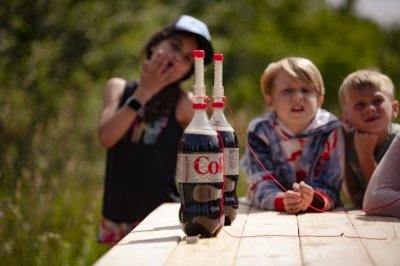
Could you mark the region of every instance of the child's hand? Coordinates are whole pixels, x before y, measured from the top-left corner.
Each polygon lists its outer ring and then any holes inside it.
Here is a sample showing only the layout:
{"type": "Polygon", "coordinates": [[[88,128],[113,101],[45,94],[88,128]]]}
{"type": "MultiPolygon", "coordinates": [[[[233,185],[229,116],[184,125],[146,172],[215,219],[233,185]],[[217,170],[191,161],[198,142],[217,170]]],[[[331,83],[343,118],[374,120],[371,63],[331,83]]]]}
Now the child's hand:
{"type": "Polygon", "coordinates": [[[358,131],[354,132],[354,146],[358,156],[358,159],[365,183],[368,184],[369,181],[377,165],[374,154],[374,151],[377,145],[378,138],[377,134],[358,131]]]}
{"type": "Polygon", "coordinates": [[[378,135],[376,134],[366,132],[362,131],[355,131],[354,136],[354,146],[359,158],[365,156],[373,156],[377,143],[378,139],[378,135]]]}
{"type": "Polygon", "coordinates": [[[302,203],[301,195],[299,192],[291,191],[293,190],[289,190],[284,193],[283,202],[285,210],[288,213],[293,214],[297,213],[301,211],[302,203]]]}
{"type": "Polygon", "coordinates": [[[303,211],[307,210],[313,200],[314,190],[311,186],[307,184],[303,181],[299,182],[301,183],[296,183],[296,181],[293,185],[293,190],[296,192],[300,193],[301,197],[301,208],[300,206],[301,211],[303,211]]]}
{"type": "Polygon", "coordinates": [[[175,70],[173,62],[174,62],[173,55],[165,52],[161,49],[157,49],[159,50],[154,51],[150,59],[145,61],[143,67],[141,75],[138,89],[142,89],[151,96],[155,95],[168,85],[180,79],[179,73],[175,70]]]}

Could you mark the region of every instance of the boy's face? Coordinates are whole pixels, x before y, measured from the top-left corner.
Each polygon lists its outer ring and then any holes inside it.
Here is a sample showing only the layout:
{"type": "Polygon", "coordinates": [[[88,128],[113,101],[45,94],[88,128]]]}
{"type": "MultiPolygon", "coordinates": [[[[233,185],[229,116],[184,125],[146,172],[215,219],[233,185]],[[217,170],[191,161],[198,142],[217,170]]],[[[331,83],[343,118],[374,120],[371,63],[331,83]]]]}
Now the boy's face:
{"type": "Polygon", "coordinates": [[[313,87],[303,81],[293,78],[285,70],[279,70],[276,74],[271,95],[266,95],[265,99],[270,111],[274,111],[282,122],[295,134],[300,132],[307,128],[307,127],[313,119],[318,109],[323,104],[323,96],[319,95],[313,87]]]}
{"type": "Polygon", "coordinates": [[[388,132],[390,122],[397,117],[399,104],[396,100],[393,101],[383,92],[374,87],[370,87],[362,90],[346,90],[344,97],[345,101],[344,110],[344,119],[356,130],[371,133],[375,133],[388,132]]]}

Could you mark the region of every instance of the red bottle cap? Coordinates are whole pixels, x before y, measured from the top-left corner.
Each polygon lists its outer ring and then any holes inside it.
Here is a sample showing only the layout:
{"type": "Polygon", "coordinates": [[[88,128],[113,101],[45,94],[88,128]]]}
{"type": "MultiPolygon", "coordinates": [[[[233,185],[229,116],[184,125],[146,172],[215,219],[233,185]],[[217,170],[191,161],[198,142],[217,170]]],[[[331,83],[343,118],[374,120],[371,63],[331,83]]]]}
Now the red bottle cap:
{"type": "Polygon", "coordinates": [[[204,50],[194,50],[193,53],[193,57],[196,58],[205,58],[205,54],[204,50]]]}
{"type": "Polygon", "coordinates": [[[213,57],[214,61],[223,61],[223,54],[214,54],[213,57]]]}

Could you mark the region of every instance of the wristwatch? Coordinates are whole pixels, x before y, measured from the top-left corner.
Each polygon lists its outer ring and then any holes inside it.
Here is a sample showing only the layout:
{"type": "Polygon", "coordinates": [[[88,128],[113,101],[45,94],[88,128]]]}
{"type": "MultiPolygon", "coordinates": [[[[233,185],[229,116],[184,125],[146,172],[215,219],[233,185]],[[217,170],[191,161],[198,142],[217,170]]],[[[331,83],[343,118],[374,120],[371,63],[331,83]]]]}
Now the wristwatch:
{"type": "Polygon", "coordinates": [[[131,96],[125,101],[125,105],[128,106],[135,111],[138,111],[142,106],[142,105],[134,96],[131,96]]]}

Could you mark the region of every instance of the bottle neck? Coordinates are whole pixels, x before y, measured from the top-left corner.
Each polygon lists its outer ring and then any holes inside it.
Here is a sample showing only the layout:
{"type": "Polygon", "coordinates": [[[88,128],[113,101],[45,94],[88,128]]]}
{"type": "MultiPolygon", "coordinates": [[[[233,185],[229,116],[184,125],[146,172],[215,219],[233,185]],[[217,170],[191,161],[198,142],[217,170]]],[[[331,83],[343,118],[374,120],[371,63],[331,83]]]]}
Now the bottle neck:
{"type": "Polygon", "coordinates": [[[191,122],[185,131],[212,131],[216,132],[215,131],[211,124],[207,114],[207,109],[205,108],[194,108],[194,115],[191,122]]]}
{"type": "Polygon", "coordinates": [[[228,121],[227,120],[224,114],[224,107],[215,107],[214,106],[213,111],[210,121],[216,130],[221,131],[232,131],[232,127],[228,121]]]}

